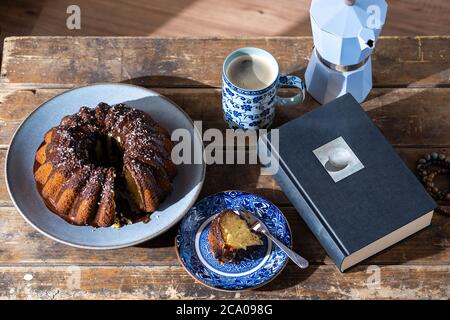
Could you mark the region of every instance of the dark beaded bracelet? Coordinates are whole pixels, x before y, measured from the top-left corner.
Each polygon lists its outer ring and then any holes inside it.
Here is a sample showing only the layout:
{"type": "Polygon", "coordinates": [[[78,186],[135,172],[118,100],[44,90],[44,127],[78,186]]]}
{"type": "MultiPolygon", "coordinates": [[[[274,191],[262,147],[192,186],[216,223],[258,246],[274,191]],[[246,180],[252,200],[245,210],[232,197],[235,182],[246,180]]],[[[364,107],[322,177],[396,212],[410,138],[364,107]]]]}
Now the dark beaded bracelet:
{"type": "Polygon", "coordinates": [[[417,168],[418,174],[420,178],[426,189],[434,199],[439,200],[443,200],[450,201],[450,188],[445,190],[439,190],[435,184],[434,179],[439,175],[448,175],[450,172],[450,158],[444,154],[435,152],[433,152],[419,159],[417,163],[417,168]]]}
{"type": "Polygon", "coordinates": [[[450,214],[449,209],[446,208],[442,206],[439,207],[434,211],[438,214],[445,216],[450,217],[450,214]]]}

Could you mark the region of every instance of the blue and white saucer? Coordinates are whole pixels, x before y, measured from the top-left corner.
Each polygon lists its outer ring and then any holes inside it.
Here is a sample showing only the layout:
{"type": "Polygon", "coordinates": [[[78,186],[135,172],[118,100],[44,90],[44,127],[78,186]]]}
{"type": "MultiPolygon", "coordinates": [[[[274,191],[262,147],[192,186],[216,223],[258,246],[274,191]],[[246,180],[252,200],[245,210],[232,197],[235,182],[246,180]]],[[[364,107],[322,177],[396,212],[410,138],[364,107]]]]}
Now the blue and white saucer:
{"type": "Polygon", "coordinates": [[[263,285],[274,279],[282,270],[286,264],[288,259],[287,255],[267,238],[263,236],[263,245],[238,264],[232,263],[221,264],[213,255],[209,248],[208,237],[211,220],[218,214],[226,209],[237,209],[244,208],[263,221],[272,234],[289,247],[292,247],[291,232],[287,220],[278,208],[270,202],[253,194],[240,191],[227,191],[209,196],[196,203],[188,212],[181,222],[180,229],[176,239],[177,252],[181,262],[188,272],[196,279],[208,286],[223,290],[231,290],[231,291],[252,289],[263,285]]]}

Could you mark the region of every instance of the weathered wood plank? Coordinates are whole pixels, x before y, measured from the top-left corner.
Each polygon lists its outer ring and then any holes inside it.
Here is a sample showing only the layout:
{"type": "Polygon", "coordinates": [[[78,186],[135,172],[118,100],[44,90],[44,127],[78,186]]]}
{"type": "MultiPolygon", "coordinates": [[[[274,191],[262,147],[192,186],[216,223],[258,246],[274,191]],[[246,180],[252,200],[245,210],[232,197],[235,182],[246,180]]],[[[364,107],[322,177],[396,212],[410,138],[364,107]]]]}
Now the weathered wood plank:
{"type": "MultiPolygon", "coordinates": [[[[2,244],[0,251],[0,265],[23,264],[70,264],[91,265],[142,265],[146,266],[177,265],[177,259],[173,245],[175,236],[178,230],[178,225],[157,238],[137,246],[117,250],[101,251],[84,250],[70,247],[56,242],[43,236],[26,223],[14,208],[4,207],[0,209],[0,237],[2,244]]],[[[450,218],[436,214],[431,226],[396,245],[361,263],[365,265],[378,264],[382,265],[395,264],[424,264],[428,265],[441,264],[450,264],[450,218]]],[[[309,230],[294,208],[288,207],[282,207],[281,209],[288,219],[292,230],[295,250],[302,253],[313,265],[334,264],[309,230]]]]}
{"type": "MultiPolygon", "coordinates": [[[[195,283],[177,262],[173,242],[177,226],[156,239],[139,246],[112,251],[87,251],[69,247],[45,238],[27,224],[14,209],[6,191],[4,171],[0,171],[0,292],[0,298],[99,298],[278,298],[447,298],[450,293],[448,278],[450,271],[450,225],[448,217],[436,215],[431,226],[368,260],[345,274],[339,273],[272,178],[260,175],[259,165],[212,165],[207,168],[207,177],[201,197],[227,189],[239,189],[257,193],[282,207],[293,229],[294,247],[313,263],[310,269],[302,271],[290,264],[277,280],[259,290],[236,295],[214,291],[195,283]],[[377,289],[367,287],[368,265],[381,265],[381,286],[377,289]],[[67,283],[78,269],[81,273],[80,289],[68,289],[67,283]]],[[[184,108],[194,120],[204,120],[204,128],[224,128],[220,104],[220,70],[224,57],[234,48],[251,45],[266,48],[278,58],[282,71],[303,75],[312,46],[311,38],[185,39],[69,37],[25,37],[6,39],[0,82],[0,149],[0,166],[4,167],[5,151],[13,132],[21,121],[38,105],[66,88],[96,82],[129,82],[155,88],[184,108]]],[[[405,38],[387,37],[378,42],[373,59],[375,88],[363,106],[412,170],[419,155],[435,149],[450,155],[450,133],[447,129],[450,119],[448,96],[450,92],[450,36],[405,38]]],[[[309,97],[302,107],[278,110],[276,126],[315,108],[318,104],[309,97]]]]}
{"type": "MultiPolygon", "coordinates": [[[[35,263],[69,263],[78,262],[106,264],[111,263],[120,263],[147,264],[158,265],[168,263],[175,263],[176,259],[173,249],[173,240],[177,230],[176,226],[160,237],[149,242],[132,248],[122,249],[123,254],[117,254],[117,251],[87,251],[68,247],[50,240],[41,235],[27,224],[13,208],[5,207],[0,209],[0,238],[3,244],[0,250],[0,263],[18,263],[22,262],[35,263]]],[[[450,231],[450,220],[446,217],[435,216],[431,227],[364,263],[370,264],[421,263],[450,263],[449,239],[450,231]]],[[[227,189],[240,189],[256,193],[280,205],[286,205],[290,204],[276,183],[268,176],[260,176],[260,168],[256,165],[233,166],[227,165],[214,165],[208,167],[207,172],[206,188],[202,191],[201,197],[227,189]]],[[[294,233],[295,247],[314,263],[332,263],[293,208],[283,208],[286,214],[294,233]]],[[[413,170],[416,159],[423,154],[431,151],[431,149],[419,149],[403,148],[398,150],[401,156],[413,170]]],[[[6,192],[4,182],[0,184],[0,204],[10,206],[11,202],[6,192]]],[[[442,149],[438,151],[449,153],[450,149],[442,149]]],[[[4,157],[4,151],[0,151],[0,160],[4,157]]],[[[0,176],[3,181],[3,171],[0,176]]]]}
{"type": "MultiPolygon", "coordinates": [[[[444,129],[449,127],[450,119],[450,102],[448,98],[450,94],[450,88],[397,88],[375,88],[371,93],[363,106],[391,143],[398,146],[435,145],[450,146],[450,130],[444,129]]],[[[37,89],[16,90],[4,89],[0,91],[0,147],[6,147],[19,124],[35,108],[52,97],[64,91],[60,89],[37,89]]],[[[168,89],[159,88],[155,90],[171,99],[185,110],[193,120],[203,120],[203,130],[210,128],[217,128],[224,131],[225,127],[221,106],[221,94],[219,89],[168,89]]],[[[278,108],[275,127],[299,116],[317,107],[318,103],[308,96],[302,105],[291,108],[278,108]]],[[[283,94],[293,93],[291,90],[283,90],[283,94]]]]}
{"type": "MultiPolygon", "coordinates": [[[[272,52],[279,62],[283,73],[287,72],[303,75],[312,47],[312,39],[308,37],[285,37],[229,38],[178,38],[118,37],[13,37],[5,39],[1,78],[4,83],[28,83],[76,85],[97,82],[126,82],[155,87],[191,87],[220,86],[221,66],[226,55],[238,47],[252,46],[260,47],[272,52]]],[[[450,82],[450,59],[447,53],[450,43],[450,37],[446,36],[437,37],[385,37],[380,40],[373,56],[374,87],[424,86],[448,86],[450,82]]]]}
{"type": "MultiPolygon", "coordinates": [[[[66,35],[144,35],[148,34],[166,36],[174,35],[217,36],[233,36],[238,34],[291,36],[310,35],[311,31],[309,15],[310,0],[279,0],[275,2],[264,0],[233,0],[232,4],[219,0],[197,1],[138,0],[106,1],[77,0],[77,4],[84,12],[82,20],[82,28],[78,30],[67,30],[66,21],[60,16],[72,2],[64,0],[51,3],[29,0],[22,0],[9,3],[0,3],[0,19],[2,23],[3,34],[66,35]]],[[[383,35],[440,34],[450,34],[450,27],[447,22],[450,5],[447,0],[430,0],[425,7],[421,0],[389,1],[388,19],[383,28],[383,35]]]]}
{"type": "MultiPolygon", "coordinates": [[[[151,265],[172,264],[176,262],[176,257],[173,248],[173,240],[177,231],[177,227],[172,228],[169,232],[153,240],[139,246],[119,250],[124,254],[117,254],[118,251],[87,251],[68,247],[48,239],[41,235],[27,224],[13,207],[0,208],[0,238],[3,244],[0,250],[0,263],[39,263],[44,261],[48,263],[92,263],[105,264],[124,263],[151,265]]],[[[450,220],[446,217],[435,215],[432,226],[369,260],[365,264],[450,263],[450,220]]],[[[261,176],[259,165],[213,165],[208,167],[205,185],[209,187],[203,189],[200,198],[219,191],[230,189],[237,189],[244,190],[258,194],[282,206],[289,206],[290,204],[277,184],[270,176],[261,176]]],[[[282,207],[292,227],[296,249],[304,254],[312,263],[327,264],[332,263],[296,212],[294,208],[282,207]]],[[[413,171],[417,159],[422,155],[435,149],[419,148],[401,148],[397,151],[413,171]]],[[[0,204],[12,206],[3,182],[0,186],[0,204]]],[[[441,152],[450,153],[450,149],[437,149],[441,152]]],[[[0,160],[2,155],[5,151],[0,151],[0,160]]],[[[0,173],[0,181],[4,174],[0,173]]]]}
{"type": "MultiPolygon", "coordinates": [[[[271,176],[261,174],[261,167],[257,164],[215,164],[207,166],[205,184],[200,196],[201,197],[225,190],[231,190],[236,189],[255,193],[260,195],[280,206],[289,206],[291,205],[278,185],[271,176]]],[[[396,148],[405,162],[413,171],[416,165],[416,161],[424,154],[436,150],[450,155],[450,148],[396,148]]],[[[11,206],[12,203],[7,192],[5,184],[4,171],[0,171],[0,206],[11,206]]],[[[0,165],[4,167],[5,150],[0,150],[0,165]]]]}
{"type": "Polygon", "coordinates": [[[317,266],[303,271],[289,264],[280,276],[267,285],[257,290],[237,293],[221,292],[206,287],[194,281],[181,266],[133,267],[122,266],[118,267],[34,266],[0,267],[0,299],[161,299],[209,299],[213,298],[246,299],[364,299],[372,298],[385,299],[445,299],[450,293],[448,278],[450,271],[450,266],[383,266],[379,268],[380,281],[374,284],[369,277],[373,276],[373,271],[362,265],[345,274],[340,274],[334,266],[317,266]]]}
{"type": "MultiPolygon", "coordinates": [[[[5,174],[5,170],[1,170],[4,172],[0,174],[0,206],[5,205],[11,205],[11,201],[8,194],[6,185],[5,174]]],[[[4,169],[5,167],[5,160],[6,152],[4,151],[0,151],[0,167],[4,169]]]]}

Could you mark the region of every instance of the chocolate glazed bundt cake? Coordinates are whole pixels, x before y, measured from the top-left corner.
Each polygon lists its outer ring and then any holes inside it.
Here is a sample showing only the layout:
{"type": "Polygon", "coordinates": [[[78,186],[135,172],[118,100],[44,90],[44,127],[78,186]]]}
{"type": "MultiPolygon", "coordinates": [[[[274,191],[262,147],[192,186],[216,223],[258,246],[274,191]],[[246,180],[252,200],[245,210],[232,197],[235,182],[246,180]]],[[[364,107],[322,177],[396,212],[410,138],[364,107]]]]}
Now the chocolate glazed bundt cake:
{"type": "Polygon", "coordinates": [[[95,109],[81,107],[78,113],[64,117],[59,126],[53,128],[45,134],[44,142],[37,151],[34,172],[38,189],[48,208],[72,224],[99,227],[117,226],[143,220],[150,213],[156,210],[161,202],[172,191],[172,181],[176,174],[176,166],[171,160],[172,142],[167,131],[160,126],[145,112],[131,108],[124,104],[111,106],[101,102],[95,109]]]}

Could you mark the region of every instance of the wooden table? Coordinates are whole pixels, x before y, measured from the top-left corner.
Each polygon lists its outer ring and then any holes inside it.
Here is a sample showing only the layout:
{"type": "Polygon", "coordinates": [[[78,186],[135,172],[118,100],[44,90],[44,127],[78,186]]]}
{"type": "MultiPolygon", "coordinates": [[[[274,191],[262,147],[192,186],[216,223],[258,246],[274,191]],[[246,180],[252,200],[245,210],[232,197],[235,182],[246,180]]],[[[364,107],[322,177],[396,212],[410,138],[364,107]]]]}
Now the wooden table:
{"type": "MultiPolygon", "coordinates": [[[[448,298],[450,294],[450,218],[444,214],[435,214],[432,226],[373,257],[345,273],[340,273],[315,239],[272,178],[261,175],[258,165],[212,165],[207,168],[207,175],[201,197],[226,189],[241,189],[259,194],[278,205],[287,216],[293,229],[294,248],[311,261],[311,267],[304,272],[290,263],[278,278],[265,287],[250,292],[230,293],[215,291],[195,282],[178,263],[173,244],[176,227],[156,239],[135,247],[111,251],[88,251],[65,246],[43,236],[26,223],[14,208],[5,188],[4,169],[0,174],[0,298],[31,298],[54,299],[79,298],[167,298],[172,299],[245,298],[249,299],[384,298],[448,298]],[[380,285],[370,285],[371,270],[380,270],[380,285]]],[[[73,87],[96,82],[119,82],[132,83],[151,88],[167,96],[178,104],[195,120],[204,120],[204,127],[226,128],[222,119],[220,90],[221,66],[225,56],[236,47],[255,46],[270,50],[279,61],[283,72],[303,75],[312,47],[311,37],[262,38],[194,39],[178,38],[162,39],[141,37],[125,38],[84,37],[80,38],[58,37],[21,37],[5,39],[0,84],[0,160],[3,165],[10,138],[17,126],[34,108],[55,95],[73,87]]],[[[450,153],[450,37],[421,37],[411,38],[385,37],[378,42],[373,59],[374,88],[363,106],[412,170],[419,156],[432,150],[450,153]]],[[[278,125],[303,114],[319,105],[308,96],[303,106],[279,110],[276,121],[278,125]]]]}

